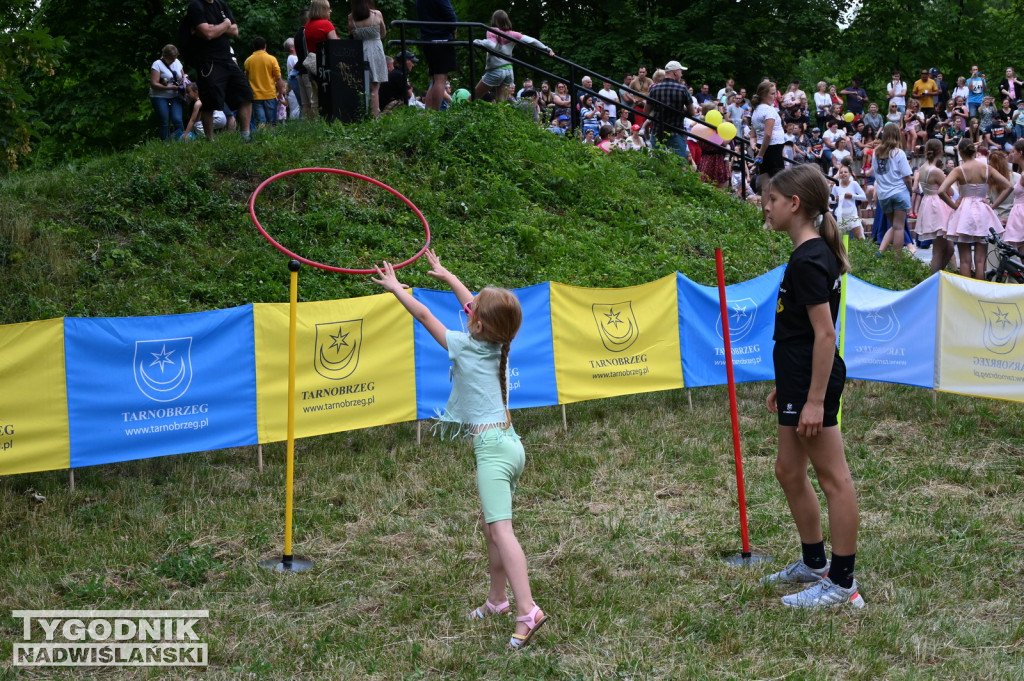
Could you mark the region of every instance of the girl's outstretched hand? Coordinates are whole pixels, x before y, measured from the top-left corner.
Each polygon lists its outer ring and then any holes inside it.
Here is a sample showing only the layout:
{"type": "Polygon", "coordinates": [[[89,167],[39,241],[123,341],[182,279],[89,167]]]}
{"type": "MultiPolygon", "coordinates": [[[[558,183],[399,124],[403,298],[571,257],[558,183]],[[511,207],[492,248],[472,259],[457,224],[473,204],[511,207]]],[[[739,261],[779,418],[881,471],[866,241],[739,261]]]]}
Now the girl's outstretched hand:
{"type": "Polygon", "coordinates": [[[428,249],[426,252],[426,256],[431,268],[428,272],[428,275],[443,280],[452,275],[441,263],[433,249],[428,249]]]}
{"type": "Polygon", "coordinates": [[[400,283],[397,278],[393,266],[386,261],[380,267],[376,267],[377,277],[371,277],[371,281],[381,286],[386,290],[393,293],[398,293],[408,287],[400,283]]]}

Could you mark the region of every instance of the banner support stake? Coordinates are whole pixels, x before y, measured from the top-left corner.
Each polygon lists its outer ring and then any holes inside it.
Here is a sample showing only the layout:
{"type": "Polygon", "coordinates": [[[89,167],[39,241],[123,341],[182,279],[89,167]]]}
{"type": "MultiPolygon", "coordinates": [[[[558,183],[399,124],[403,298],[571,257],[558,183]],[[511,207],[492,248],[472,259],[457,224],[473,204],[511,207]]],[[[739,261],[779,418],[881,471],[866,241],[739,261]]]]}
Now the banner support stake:
{"type": "MultiPolygon", "coordinates": [[[[848,273],[842,273],[840,306],[839,311],[840,330],[839,341],[839,355],[845,362],[845,347],[847,315],[847,291],[848,273]]],[[[841,395],[837,422],[840,432],[842,431],[843,399],[841,395]]],[[[848,251],[849,245],[849,234],[844,234],[842,238],[844,249],[848,251]]]]}
{"type": "Polygon", "coordinates": [[[313,565],[312,561],[294,557],[292,551],[292,531],[294,484],[295,396],[295,385],[297,342],[297,320],[298,272],[301,265],[297,260],[291,260],[288,266],[290,273],[290,308],[289,341],[288,397],[286,472],[286,484],[284,549],[280,561],[273,558],[259,562],[260,567],[282,572],[298,572],[310,569],[313,565]]]}
{"type": "Polygon", "coordinates": [[[722,252],[720,248],[716,248],[715,253],[720,307],[722,322],[722,332],[727,373],[734,454],[734,459],[740,521],[742,549],[739,555],[726,558],[725,563],[732,565],[749,566],[772,560],[769,556],[753,554],[750,549],[746,505],[737,402],[728,319],[728,313],[722,252]]]}

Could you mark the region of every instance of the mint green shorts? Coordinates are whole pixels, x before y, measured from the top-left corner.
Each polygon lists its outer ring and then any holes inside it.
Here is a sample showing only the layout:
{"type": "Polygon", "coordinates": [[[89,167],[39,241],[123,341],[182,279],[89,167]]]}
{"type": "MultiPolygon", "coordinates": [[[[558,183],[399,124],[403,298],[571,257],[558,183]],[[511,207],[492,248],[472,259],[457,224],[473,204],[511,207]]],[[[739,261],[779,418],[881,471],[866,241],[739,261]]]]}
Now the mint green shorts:
{"type": "Polygon", "coordinates": [[[486,523],[512,519],[512,498],[516,485],[525,466],[525,452],[519,437],[511,426],[507,429],[493,428],[473,436],[473,443],[476,460],[478,490],[486,523]]]}

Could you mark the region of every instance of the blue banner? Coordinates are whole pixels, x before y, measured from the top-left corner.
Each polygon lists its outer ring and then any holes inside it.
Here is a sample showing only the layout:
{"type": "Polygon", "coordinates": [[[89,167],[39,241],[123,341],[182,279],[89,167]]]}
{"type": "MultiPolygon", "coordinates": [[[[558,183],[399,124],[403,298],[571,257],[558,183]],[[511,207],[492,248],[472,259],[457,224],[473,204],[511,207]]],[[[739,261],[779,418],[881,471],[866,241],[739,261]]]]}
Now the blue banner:
{"type": "Polygon", "coordinates": [[[936,323],[938,311],[938,277],[933,275],[909,291],[891,291],[871,285],[852,276],[847,276],[847,334],[845,344],[845,360],[849,378],[904,384],[928,388],[934,388],[936,323]]]}
{"type": "MultiPolygon", "coordinates": [[[[511,409],[554,405],[558,403],[551,326],[549,284],[545,283],[513,291],[519,300],[523,311],[522,325],[510,348],[509,363],[509,400],[511,409]]],[[[447,353],[418,321],[414,326],[416,387],[417,393],[417,419],[432,418],[444,410],[451,388],[450,362],[447,353]]],[[[467,317],[452,292],[416,288],[413,292],[414,297],[428,307],[437,319],[448,329],[466,331],[467,317]]]]}
{"type": "MultiPolygon", "coordinates": [[[[447,352],[430,334],[422,324],[414,322],[416,411],[417,419],[426,419],[434,417],[443,411],[451,390],[450,363],[447,352]]],[[[437,319],[449,330],[466,331],[467,316],[459,304],[455,295],[449,291],[443,291],[415,288],[413,292],[414,298],[426,305],[437,319]]]]}
{"type": "Polygon", "coordinates": [[[522,306],[523,318],[522,325],[511,346],[509,361],[510,383],[509,401],[512,409],[558,405],[558,394],[554,361],[549,282],[536,285],[514,290],[522,306]]]}
{"type": "Polygon", "coordinates": [[[257,444],[255,357],[252,304],[227,310],[178,315],[136,318],[65,319],[65,346],[71,468],[167,455],[257,444]]]}
{"type": "MultiPolygon", "coordinates": [[[[784,266],[781,266],[752,280],[726,286],[729,330],[736,383],[775,379],[772,357],[775,309],[784,266]]],[[[685,386],[689,388],[727,383],[720,302],[717,287],[699,285],[678,272],[679,333],[685,386]]]]}

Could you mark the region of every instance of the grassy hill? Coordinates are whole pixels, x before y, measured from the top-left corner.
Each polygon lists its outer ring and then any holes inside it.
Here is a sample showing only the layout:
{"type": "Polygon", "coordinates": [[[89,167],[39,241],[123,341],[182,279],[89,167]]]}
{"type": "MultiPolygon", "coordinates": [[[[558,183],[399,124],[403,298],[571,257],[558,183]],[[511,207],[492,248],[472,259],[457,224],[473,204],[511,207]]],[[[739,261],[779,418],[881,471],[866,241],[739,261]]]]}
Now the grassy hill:
{"type": "MultiPolygon", "coordinates": [[[[154,141],[129,152],[44,172],[16,173],[0,182],[0,288],[5,291],[0,324],[62,316],[128,316],[189,312],[248,303],[287,301],[287,258],[271,247],[255,230],[247,211],[248,198],[261,181],[278,172],[299,167],[341,168],[376,178],[407,196],[427,216],[436,248],[448,266],[475,288],[488,283],[514,287],[550,280],[586,286],[625,286],[650,281],[678,269],[700,283],[714,283],[713,248],[724,248],[729,282],[751,278],[787,260],[790,247],[785,236],[763,231],[758,211],[708,186],[666,154],[606,154],[539,129],[508,108],[483,104],[461,107],[442,115],[407,110],[361,125],[292,124],[262,134],[250,145],[227,133],[212,143],[163,144],[154,141]]],[[[400,262],[417,251],[423,240],[422,227],[405,205],[371,184],[323,174],[306,174],[274,182],[258,197],[257,216],[274,237],[304,257],[342,267],[365,268],[383,259],[400,262]]],[[[910,287],[927,273],[915,263],[871,262],[867,244],[855,250],[856,274],[888,288],[910,287]]],[[[311,300],[359,296],[372,291],[365,279],[306,269],[301,276],[300,297],[311,300]]],[[[413,285],[435,286],[419,265],[403,276],[413,285]]]]}

